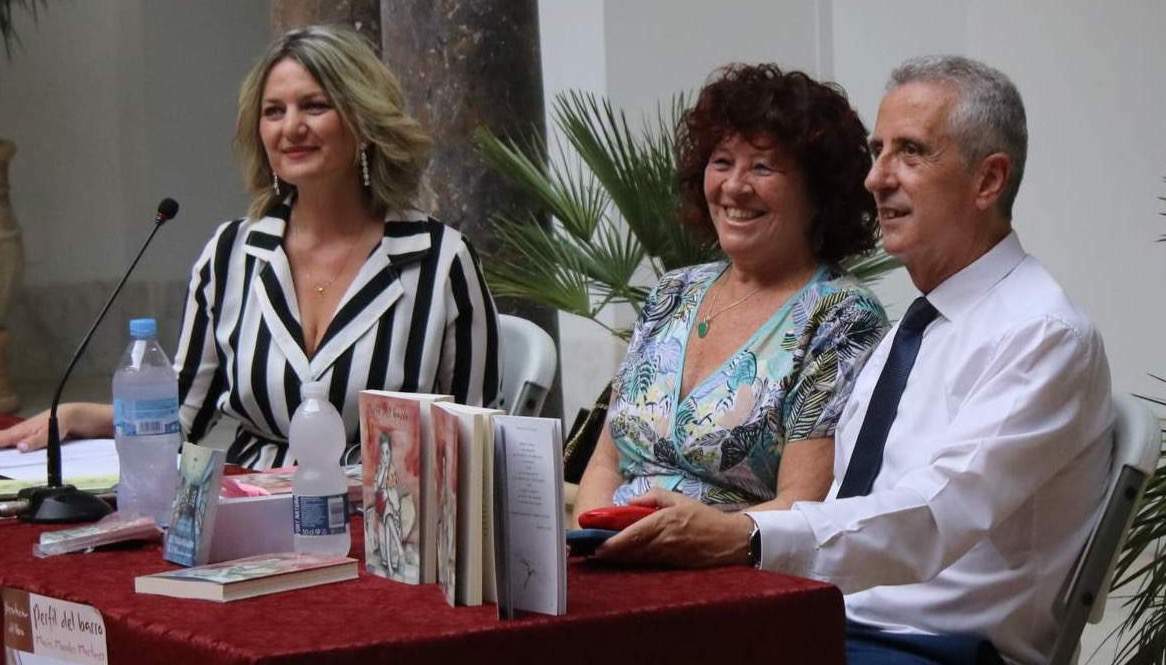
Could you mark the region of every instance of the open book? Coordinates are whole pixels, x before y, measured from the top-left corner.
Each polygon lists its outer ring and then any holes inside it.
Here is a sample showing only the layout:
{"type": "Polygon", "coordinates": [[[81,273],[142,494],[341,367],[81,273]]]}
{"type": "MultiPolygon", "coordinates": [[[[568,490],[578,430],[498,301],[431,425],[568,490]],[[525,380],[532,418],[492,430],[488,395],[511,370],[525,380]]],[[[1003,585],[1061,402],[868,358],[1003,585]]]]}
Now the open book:
{"type": "Polygon", "coordinates": [[[499,617],[505,619],[513,618],[518,610],[557,615],[566,613],[566,554],[564,544],[561,422],[557,419],[497,415],[494,419],[495,427],[494,491],[495,559],[499,617]]]}

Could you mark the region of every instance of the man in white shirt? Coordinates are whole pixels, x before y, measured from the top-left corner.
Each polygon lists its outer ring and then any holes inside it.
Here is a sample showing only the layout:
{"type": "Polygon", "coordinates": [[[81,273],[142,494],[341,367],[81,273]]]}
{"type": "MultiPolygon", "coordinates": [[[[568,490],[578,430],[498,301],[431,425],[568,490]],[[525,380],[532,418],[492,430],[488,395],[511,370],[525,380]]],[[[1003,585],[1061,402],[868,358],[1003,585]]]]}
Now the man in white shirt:
{"type": "Polygon", "coordinates": [[[902,260],[922,297],[878,346],[858,378],[836,430],[835,481],[826,501],[797,503],[788,511],[725,514],[661,491],[643,500],[667,507],[610,540],[597,554],[613,559],[708,565],[751,558],[762,568],[831,581],[846,594],[849,663],[997,663],[995,649],[1010,663],[1045,663],[1055,638],[1054,599],[1086,538],[1102,499],[1112,454],[1109,369],[1099,334],[1034,257],[1026,255],[1011,225],[1011,209],[1024,170],[1027,136],[1021,95],[1002,73],[966,58],[944,56],[910,60],[892,73],[870,142],[874,162],[865,184],[876,198],[886,251],[902,260]],[[927,312],[913,325],[914,309],[927,312]]]}

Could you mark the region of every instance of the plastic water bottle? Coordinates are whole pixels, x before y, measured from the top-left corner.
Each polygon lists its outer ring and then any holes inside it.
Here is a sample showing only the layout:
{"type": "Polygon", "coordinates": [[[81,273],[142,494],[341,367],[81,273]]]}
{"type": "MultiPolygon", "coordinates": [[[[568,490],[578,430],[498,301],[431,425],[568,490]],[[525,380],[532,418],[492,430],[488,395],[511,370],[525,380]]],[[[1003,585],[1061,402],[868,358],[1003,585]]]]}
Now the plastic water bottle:
{"type": "Polygon", "coordinates": [[[116,446],[119,459],[119,476],[117,498],[119,513],[153,517],[160,526],[168,525],[177,483],[177,456],[183,437],[179,423],[177,378],[171,363],[157,341],[157,326],[154,318],[132,319],[129,325],[131,340],[113,376],[112,386],[116,446]]]}
{"type": "Polygon", "coordinates": [[[301,384],[301,403],[293,415],[289,432],[290,449],[298,464],[293,480],[293,523],[295,551],[321,554],[348,555],[351,543],[348,522],[348,483],[339,462],[346,440],[344,425],[340,415],[327,398],[327,384],[317,382],[301,384]]]}

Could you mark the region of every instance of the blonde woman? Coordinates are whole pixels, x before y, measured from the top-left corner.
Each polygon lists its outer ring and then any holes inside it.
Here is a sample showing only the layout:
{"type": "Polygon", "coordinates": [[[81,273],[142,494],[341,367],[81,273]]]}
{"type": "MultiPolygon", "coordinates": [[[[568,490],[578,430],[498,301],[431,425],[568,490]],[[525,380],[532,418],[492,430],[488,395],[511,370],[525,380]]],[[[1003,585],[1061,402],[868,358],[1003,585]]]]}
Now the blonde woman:
{"type": "MultiPolygon", "coordinates": [[[[323,381],[330,385],[330,399],[344,418],[351,453],[358,450],[357,394],[364,388],[449,393],[459,402],[476,406],[492,402],[498,389],[496,313],[473,250],[462,235],[413,207],[431,142],[423,128],[405,112],[400,84],[361,36],[344,28],[315,26],[289,32],[275,41],[246,77],[241,87],[235,141],[252,201],[247,217],[221,224],[194,265],[176,356],[182,426],[189,441],[199,441],[222,413],[240,422],[227,460],[257,469],[288,464],[287,432],[302,382],[323,381]]],[[[68,404],[58,412],[64,436],[111,436],[113,415],[108,404],[68,404]]],[[[0,433],[0,446],[43,447],[47,413],[0,433]]]]}

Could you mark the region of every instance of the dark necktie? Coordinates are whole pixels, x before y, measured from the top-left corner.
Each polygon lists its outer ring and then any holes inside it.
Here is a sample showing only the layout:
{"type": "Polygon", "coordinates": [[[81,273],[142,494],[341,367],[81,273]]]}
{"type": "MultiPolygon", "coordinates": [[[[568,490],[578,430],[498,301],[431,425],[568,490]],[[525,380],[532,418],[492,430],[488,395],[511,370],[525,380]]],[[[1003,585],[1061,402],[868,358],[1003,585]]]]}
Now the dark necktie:
{"type": "Polygon", "coordinates": [[[918,353],[924,329],[939,313],[924,297],[918,297],[910,306],[899,325],[885,364],[872,393],[850,462],[836,498],[868,495],[881,468],[886,437],[897,413],[902,393],[918,353]]]}

